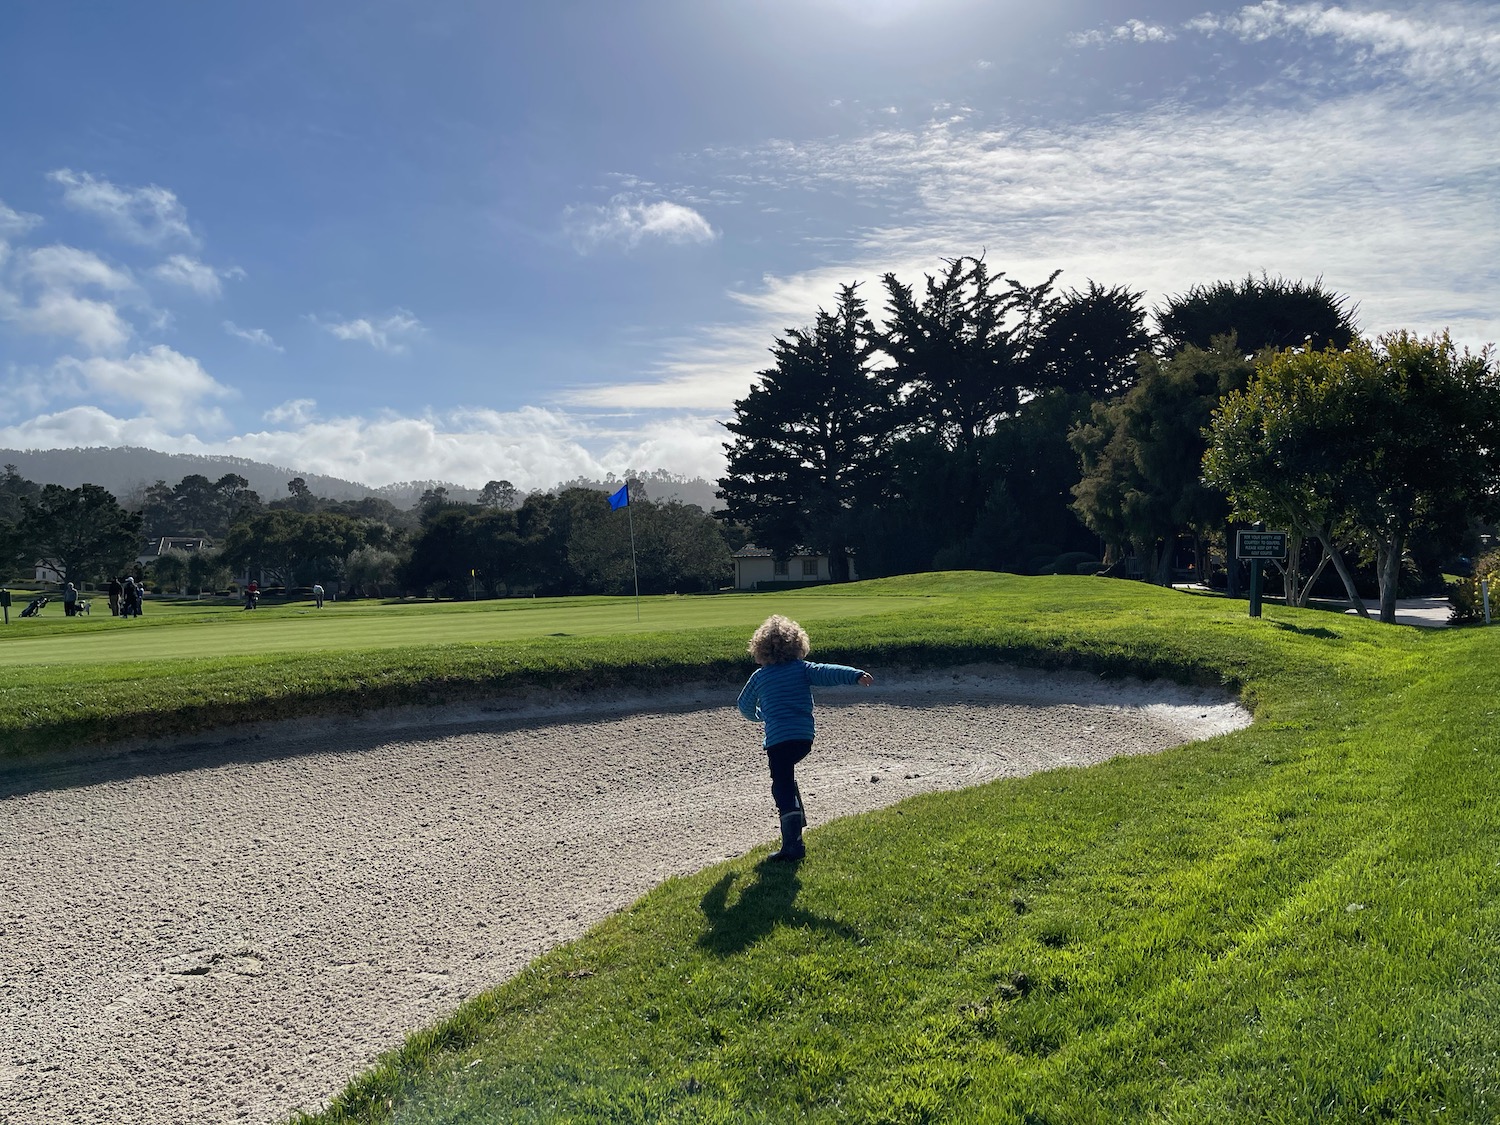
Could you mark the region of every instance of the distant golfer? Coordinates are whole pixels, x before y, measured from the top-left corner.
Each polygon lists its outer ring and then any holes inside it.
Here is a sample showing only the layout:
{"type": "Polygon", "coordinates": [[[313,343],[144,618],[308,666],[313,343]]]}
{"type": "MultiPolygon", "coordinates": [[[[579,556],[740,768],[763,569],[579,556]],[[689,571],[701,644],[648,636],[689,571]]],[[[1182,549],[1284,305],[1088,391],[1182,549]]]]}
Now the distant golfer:
{"type": "Polygon", "coordinates": [[[325,591],[321,584],[315,583],[312,589],[316,604],[316,608],[322,609],[324,605],[325,591]]]}
{"type": "Polygon", "coordinates": [[[806,856],[802,833],[807,821],[795,775],[795,766],[810,753],[815,733],[811,687],[856,684],[869,687],[874,679],[868,672],[848,666],[810,662],[805,659],[811,649],[808,636],[798,623],[779,615],[772,615],[756,630],[747,648],[758,665],[738,697],[737,708],[747,720],[765,723],[764,743],[772,781],[772,794],[780,819],[782,846],[770,859],[792,863],[806,856]]]}

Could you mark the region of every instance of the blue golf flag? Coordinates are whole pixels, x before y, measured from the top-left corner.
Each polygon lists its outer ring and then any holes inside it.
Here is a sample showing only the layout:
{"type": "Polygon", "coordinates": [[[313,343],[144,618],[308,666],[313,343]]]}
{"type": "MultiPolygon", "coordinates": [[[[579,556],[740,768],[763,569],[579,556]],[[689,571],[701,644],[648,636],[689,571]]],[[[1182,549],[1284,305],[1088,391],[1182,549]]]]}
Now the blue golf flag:
{"type": "Polygon", "coordinates": [[[628,483],[616,492],[609,496],[609,502],[613,511],[628,506],[629,502],[628,483]]]}

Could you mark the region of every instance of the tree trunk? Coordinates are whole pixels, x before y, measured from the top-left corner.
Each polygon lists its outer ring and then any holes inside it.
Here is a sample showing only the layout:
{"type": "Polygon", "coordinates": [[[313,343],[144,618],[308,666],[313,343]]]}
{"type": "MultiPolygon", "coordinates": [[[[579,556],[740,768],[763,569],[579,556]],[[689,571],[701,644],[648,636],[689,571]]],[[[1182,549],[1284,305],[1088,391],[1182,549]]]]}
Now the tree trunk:
{"type": "Polygon", "coordinates": [[[1331,560],[1327,548],[1323,546],[1322,555],[1318,564],[1301,589],[1296,603],[1299,608],[1306,608],[1310,598],[1311,592],[1316,582],[1331,560]]]}
{"type": "Polygon", "coordinates": [[[1320,529],[1314,532],[1317,538],[1330,558],[1343,583],[1350,606],[1362,616],[1368,618],[1368,612],[1357,592],[1353,579],[1341,554],[1332,544],[1326,531],[1320,529]]]}
{"type": "Polygon", "coordinates": [[[1286,606],[1300,605],[1302,592],[1300,564],[1301,554],[1305,536],[1299,531],[1293,530],[1288,534],[1288,551],[1287,560],[1282,569],[1283,585],[1283,599],[1286,606]]]}
{"type": "Polygon", "coordinates": [[[1172,584],[1172,573],[1175,551],[1175,539],[1170,539],[1161,542],[1160,553],[1155,561],[1155,575],[1152,580],[1157,585],[1170,588],[1172,584]]]}
{"type": "Polygon", "coordinates": [[[1236,530],[1232,523],[1226,523],[1225,527],[1226,547],[1226,571],[1227,577],[1226,592],[1228,597],[1236,599],[1239,595],[1239,561],[1236,555],[1236,530]]]}
{"type": "Polygon", "coordinates": [[[1386,543],[1377,545],[1377,556],[1379,579],[1379,594],[1380,600],[1379,619],[1384,623],[1394,623],[1403,546],[1403,537],[1394,534],[1386,543]]]}

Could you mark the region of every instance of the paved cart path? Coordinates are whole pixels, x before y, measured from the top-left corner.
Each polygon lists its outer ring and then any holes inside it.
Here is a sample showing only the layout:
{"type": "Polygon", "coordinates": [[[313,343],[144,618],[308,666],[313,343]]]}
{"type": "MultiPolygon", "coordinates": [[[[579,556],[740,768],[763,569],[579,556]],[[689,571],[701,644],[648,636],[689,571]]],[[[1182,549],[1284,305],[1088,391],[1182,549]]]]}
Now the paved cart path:
{"type": "MultiPolygon", "coordinates": [[[[776,829],[756,728],[732,711],[733,688],[706,686],[648,700],[537,702],[509,714],[477,710],[271,727],[211,744],[146,749],[107,762],[0,774],[0,1121],[10,1125],[99,1122],[199,1125],[279,1121],[296,1108],[317,1108],[385,1049],[662,882],[769,842],[776,829]]],[[[970,669],[902,678],[883,676],[874,689],[821,689],[818,749],[798,771],[813,826],[924,792],[1154,750],[1245,725],[1249,716],[1222,697],[1169,685],[1107,684],[1091,678],[970,669]]]]}

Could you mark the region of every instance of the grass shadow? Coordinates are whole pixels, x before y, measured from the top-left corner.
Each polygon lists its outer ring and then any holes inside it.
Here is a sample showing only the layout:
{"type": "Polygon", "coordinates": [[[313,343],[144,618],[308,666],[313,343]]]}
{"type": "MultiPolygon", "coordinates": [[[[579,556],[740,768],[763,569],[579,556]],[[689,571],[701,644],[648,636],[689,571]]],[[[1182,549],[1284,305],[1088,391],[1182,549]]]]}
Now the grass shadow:
{"type": "Polygon", "coordinates": [[[1281,621],[1271,621],[1276,628],[1301,635],[1324,639],[1335,639],[1340,635],[1324,627],[1304,627],[1281,621]]]}
{"type": "Polygon", "coordinates": [[[701,905],[708,927],[698,942],[699,946],[719,957],[727,957],[743,952],[780,925],[825,931],[843,938],[858,939],[859,933],[851,927],[797,907],[794,902],[801,887],[796,865],[765,860],[755,868],[753,880],[743,888],[735,902],[730,904],[730,892],[741,873],[727,872],[702,898],[701,905]]]}

